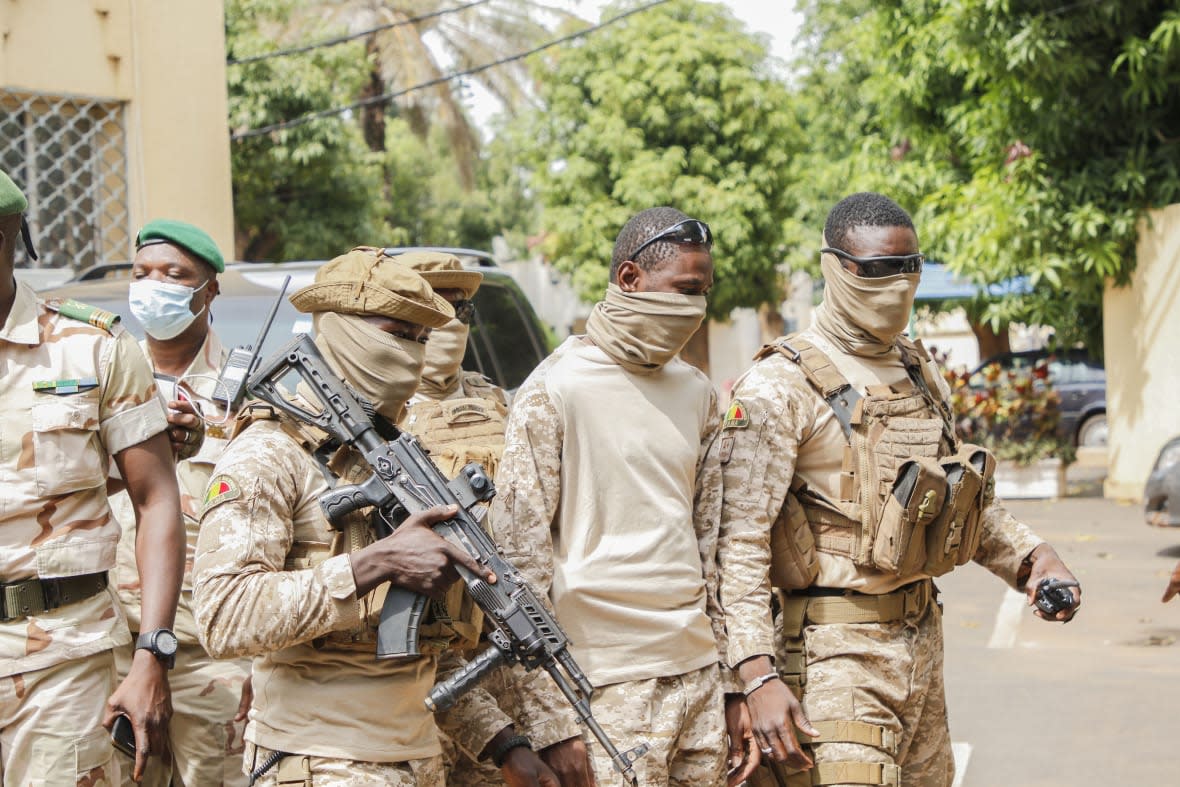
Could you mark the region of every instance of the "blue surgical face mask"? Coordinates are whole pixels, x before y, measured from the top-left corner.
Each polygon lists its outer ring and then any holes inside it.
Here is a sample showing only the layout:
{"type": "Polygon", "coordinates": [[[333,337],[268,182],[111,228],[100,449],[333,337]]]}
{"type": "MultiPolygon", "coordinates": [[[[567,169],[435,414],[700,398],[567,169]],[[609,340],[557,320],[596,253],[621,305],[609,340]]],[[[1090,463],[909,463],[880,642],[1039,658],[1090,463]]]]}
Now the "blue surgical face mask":
{"type": "Polygon", "coordinates": [[[143,326],[146,333],[153,338],[160,340],[168,340],[181,334],[199,315],[191,312],[192,297],[207,285],[208,281],[197,288],[145,279],[131,282],[129,289],[129,307],[132,314],[143,326]]]}

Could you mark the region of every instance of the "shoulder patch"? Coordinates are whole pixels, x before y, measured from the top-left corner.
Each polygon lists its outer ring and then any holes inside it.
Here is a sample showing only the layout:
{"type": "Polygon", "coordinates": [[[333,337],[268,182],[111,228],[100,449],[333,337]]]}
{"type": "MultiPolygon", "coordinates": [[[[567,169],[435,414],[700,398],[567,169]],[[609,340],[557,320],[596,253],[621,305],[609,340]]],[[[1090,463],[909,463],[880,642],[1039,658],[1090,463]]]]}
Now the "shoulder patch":
{"type": "Polygon", "coordinates": [[[726,412],[722,426],[722,429],[730,429],[747,428],[750,424],[748,409],[740,399],[734,399],[726,412]]]}
{"type": "Polygon", "coordinates": [[[234,479],[227,475],[219,474],[212,478],[207,488],[200,513],[201,516],[213,508],[223,503],[238,499],[241,495],[241,487],[234,479]]]}
{"type": "Polygon", "coordinates": [[[120,316],[114,313],[70,299],[53,298],[43,302],[47,308],[64,316],[87,323],[108,332],[113,332],[114,326],[121,320],[120,316]]]}

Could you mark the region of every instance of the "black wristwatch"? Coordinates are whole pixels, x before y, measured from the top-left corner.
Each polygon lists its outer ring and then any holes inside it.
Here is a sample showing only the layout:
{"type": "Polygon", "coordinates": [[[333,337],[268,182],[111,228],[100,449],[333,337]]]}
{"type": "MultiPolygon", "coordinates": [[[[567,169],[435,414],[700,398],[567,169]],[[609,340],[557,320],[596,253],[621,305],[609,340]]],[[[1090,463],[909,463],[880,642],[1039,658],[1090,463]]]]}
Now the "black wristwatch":
{"type": "Polygon", "coordinates": [[[147,649],[168,669],[172,669],[175,663],[175,657],[178,647],[178,641],[174,633],[166,628],[159,628],[151,631],[140,633],[136,641],[135,649],[147,649]]]}

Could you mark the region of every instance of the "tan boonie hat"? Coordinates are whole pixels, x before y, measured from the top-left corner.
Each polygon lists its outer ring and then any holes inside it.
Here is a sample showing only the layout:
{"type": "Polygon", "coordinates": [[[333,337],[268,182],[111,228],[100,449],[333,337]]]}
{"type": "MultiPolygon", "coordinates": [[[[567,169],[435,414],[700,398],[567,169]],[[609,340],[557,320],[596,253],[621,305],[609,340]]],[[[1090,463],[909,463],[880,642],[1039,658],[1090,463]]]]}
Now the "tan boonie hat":
{"type": "Polygon", "coordinates": [[[440,252],[407,252],[397,255],[394,259],[412,268],[421,276],[428,281],[434,290],[451,288],[462,290],[464,299],[470,299],[478,289],[483,279],[482,273],[464,269],[459,258],[451,254],[440,252]]]}
{"type": "Polygon", "coordinates": [[[302,313],[333,312],[344,314],[379,315],[434,328],[441,327],[454,318],[454,310],[446,300],[434,293],[429,283],[407,266],[397,263],[379,248],[357,247],[346,254],[335,258],[317,270],[314,282],[291,295],[290,302],[302,313]]]}

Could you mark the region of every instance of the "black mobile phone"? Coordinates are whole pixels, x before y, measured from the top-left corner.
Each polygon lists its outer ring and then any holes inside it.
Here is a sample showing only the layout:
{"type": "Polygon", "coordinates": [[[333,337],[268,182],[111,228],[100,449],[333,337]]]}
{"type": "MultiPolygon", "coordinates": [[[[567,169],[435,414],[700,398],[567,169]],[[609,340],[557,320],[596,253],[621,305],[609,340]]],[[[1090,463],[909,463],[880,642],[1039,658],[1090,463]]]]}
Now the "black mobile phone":
{"type": "Polygon", "coordinates": [[[110,731],[112,744],[116,749],[130,757],[134,758],[136,753],[136,744],[134,732],[130,718],[125,715],[118,715],[115,720],[110,731]]]}

